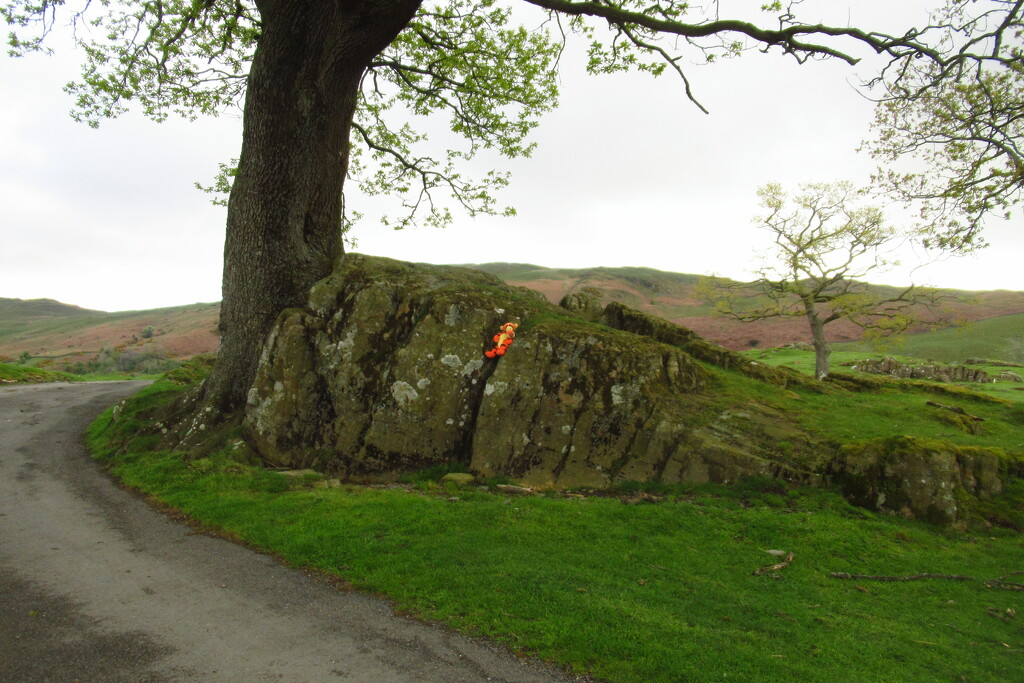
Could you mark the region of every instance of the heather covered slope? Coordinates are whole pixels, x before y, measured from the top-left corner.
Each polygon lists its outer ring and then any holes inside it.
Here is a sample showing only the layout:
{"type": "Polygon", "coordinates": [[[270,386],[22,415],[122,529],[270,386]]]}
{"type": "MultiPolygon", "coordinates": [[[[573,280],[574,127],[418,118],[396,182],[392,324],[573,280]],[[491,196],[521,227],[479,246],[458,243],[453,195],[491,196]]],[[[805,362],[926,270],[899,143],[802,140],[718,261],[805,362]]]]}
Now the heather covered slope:
{"type": "MultiPolygon", "coordinates": [[[[741,323],[714,317],[709,306],[696,297],[695,288],[701,276],[666,272],[645,268],[610,268],[558,269],[522,264],[490,263],[471,266],[497,275],[510,284],[527,287],[543,293],[553,303],[570,293],[592,288],[600,291],[603,303],[615,301],[692,329],[705,338],[732,349],[775,346],[796,342],[811,342],[806,321],[800,318],[777,319],[751,323],[741,323]]],[[[953,297],[943,314],[957,323],[969,323],[1000,316],[1024,313],[1024,292],[1003,290],[979,292],[945,290],[953,297]]],[[[828,333],[831,342],[854,341],[861,338],[861,329],[841,321],[829,326],[828,333]]],[[[884,290],[896,290],[890,287],[875,286],[884,290]]],[[[960,336],[971,334],[969,330],[960,336]]]]}
{"type": "Polygon", "coordinates": [[[219,304],[198,304],[160,309],[111,313],[85,309],[46,299],[28,300],[0,298],[0,359],[19,360],[26,352],[35,364],[61,369],[91,360],[103,352],[131,352],[179,360],[216,350],[218,342],[217,327],[219,304]]]}
{"type": "MultiPolygon", "coordinates": [[[[165,309],[111,313],[89,310],[46,299],[28,300],[0,298],[0,359],[18,359],[24,352],[58,369],[95,356],[102,349],[131,348],[139,352],[152,347],[169,358],[180,359],[217,350],[217,323],[220,304],[195,304],[165,309]],[[147,328],[152,328],[152,337],[142,337],[147,328]]],[[[493,263],[471,266],[500,277],[505,283],[538,291],[555,304],[567,294],[592,289],[599,291],[602,305],[614,301],[692,329],[705,338],[731,349],[763,348],[810,340],[806,324],[802,319],[783,319],[744,324],[711,316],[711,308],[694,296],[700,276],[641,268],[614,268],[556,269],[524,264],[493,263]]],[[[981,292],[950,292],[960,298],[949,305],[949,317],[963,324],[987,321],[985,325],[960,327],[908,336],[904,352],[954,363],[973,355],[987,357],[1011,356],[1019,345],[1004,340],[1024,335],[1024,292],[1000,290],[981,292]]],[[[828,331],[833,342],[852,342],[860,339],[860,329],[839,322],[828,331]]]]}

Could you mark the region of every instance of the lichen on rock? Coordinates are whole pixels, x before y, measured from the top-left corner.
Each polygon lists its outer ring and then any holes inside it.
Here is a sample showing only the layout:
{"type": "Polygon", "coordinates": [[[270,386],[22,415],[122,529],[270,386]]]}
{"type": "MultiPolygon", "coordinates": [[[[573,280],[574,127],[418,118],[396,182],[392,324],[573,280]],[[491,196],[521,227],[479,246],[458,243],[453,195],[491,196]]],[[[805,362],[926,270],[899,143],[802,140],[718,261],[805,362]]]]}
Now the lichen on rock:
{"type": "Polygon", "coordinates": [[[1005,467],[1000,453],[994,449],[959,447],[948,443],[900,436],[844,446],[831,466],[831,479],[838,484],[848,499],[867,508],[923,519],[941,525],[949,525],[962,518],[961,499],[965,493],[974,498],[985,499],[999,494],[1003,487],[1000,469],[1005,467]]]}
{"type": "Polygon", "coordinates": [[[468,269],[419,265],[349,254],[339,269],[312,289],[307,307],[284,312],[267,343],[247,409],[245,427],[253,445],[269,464],[292,467],[316,466],[354,476],[384,475],[412,468],[460,462],[483,474],[500,474],[543,485],[604,485],[624,476],[654,478],[687,442],[688,424],[683,398],[707,391],[710,374],[685,351],[644,336],[611,329],[579,318],[525,289],[507,286],[494,276],[468,269]],[[522,324],[516,343],[505,357],[491,361],[482,358],[493,330],[508,319],[522,324]]]}
{"type": "Polygon", "coordinates": [[[719,367],[781,388],[796,387],[823,392],[844,391],[784,369],[770,368],[700,338],[692,331],[612,302],[600,310],[593,296],[569,298],[566,309],[554,306],[536,292],[506,285],[493,275],[472,269],[419,265],[349,253],[336,271],[313,287],[306,307],[283,311],[266,343],[245,413],[244,428],[249,445],[269,465],[299,469],[311,467],[343,477],[374,480],[440,465],[485,477],[504,476],[530,487],[605,487],[621,481],[698,482],[732,483],[745,476],[773,477],[804,484],[836,484],[856,504],[948,524],[961,517],[963,495],[982,498],[996,494],[1004,481],[998,458],[978,449],[950,449],[907,439],[842,447],[818,441],[779,410],[749,400],[741,405],[716,399],[719,367]],[[496,328],[509,320],[519,324],[516,340],[503,358],[484,359],[496,328]]]}

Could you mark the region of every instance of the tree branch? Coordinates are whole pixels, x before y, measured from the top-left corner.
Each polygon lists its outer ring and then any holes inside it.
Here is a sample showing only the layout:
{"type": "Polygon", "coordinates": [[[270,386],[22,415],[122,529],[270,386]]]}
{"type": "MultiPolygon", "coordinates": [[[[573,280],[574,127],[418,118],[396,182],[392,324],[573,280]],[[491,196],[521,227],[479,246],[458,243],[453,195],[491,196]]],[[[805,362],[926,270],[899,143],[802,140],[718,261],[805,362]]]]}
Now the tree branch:
{"type": "Polygon", "coordinates": [[[803,42],[799,37],[815,35],[851,38],[868,46],[876,52],[902,56],[908,51],[942,62],[941,54],[913,40],[919,33],[911,31],[900,38],[879,33],[870,33],[854,28],[832,27],[821,25],[789,25],[776,30],[766,29],[745,21],[735,20],[715,20],[704,23],[690,24],[674,20],[656,18],[647,14],[597,2],[574,2],[570,0],[524,0],[530,4],[552,11],[575,16],[587,16],[603,18],[613,25],[634,25],[658,33],[676,35],[687,38],[702,38],[725,33],[739,33],[767,46],[779,46],[786,52],[797,56],[815,54],[838,58],[852,65],[857,63],[859,59],[831,47],[818,43],[803,42]]]}

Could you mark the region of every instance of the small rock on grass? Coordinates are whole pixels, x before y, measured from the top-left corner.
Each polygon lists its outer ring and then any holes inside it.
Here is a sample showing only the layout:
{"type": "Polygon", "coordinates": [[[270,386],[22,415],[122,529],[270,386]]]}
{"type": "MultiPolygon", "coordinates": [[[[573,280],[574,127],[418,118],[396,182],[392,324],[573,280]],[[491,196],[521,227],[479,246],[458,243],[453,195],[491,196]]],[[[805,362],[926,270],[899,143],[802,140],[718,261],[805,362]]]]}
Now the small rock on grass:
{"type": "Polygon", "coordinates": [[[441,478],[442,483],[446,482],[450,482],[458,486],[468,486],[474,483],[475,479],[474,475],[467,473],[448,473],[441,478]]]}
{"type": "Polygon", "coordinates": [[[308,476],[321,476],[321,474],[315,470],[311,469],[298,469],[294,470],[278,470],[278,473],[287,476],[295,477],[308,476]]]}
{"type": "Polygon", "coordinates": [[[500,484],[496,486],[496,489],[504,493],[524,495],[522,494],[532,494],[533,490],[529,488],[519,486],[500,484]]]}

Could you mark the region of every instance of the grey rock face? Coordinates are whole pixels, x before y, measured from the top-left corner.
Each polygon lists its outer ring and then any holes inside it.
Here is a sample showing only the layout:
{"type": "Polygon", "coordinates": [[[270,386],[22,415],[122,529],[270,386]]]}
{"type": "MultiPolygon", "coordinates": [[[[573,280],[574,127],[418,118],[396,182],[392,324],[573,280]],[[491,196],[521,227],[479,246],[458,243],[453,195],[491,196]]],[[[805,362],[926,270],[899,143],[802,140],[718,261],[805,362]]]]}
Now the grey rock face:
{"type": "Polygon", "coordinates": [[[313,287],[307,306],[283,312],[266,344],[243,421],[248,442],[268,465],[298,469],[311,467],[341,477],[374,480],[438,465],[461,465],[479,477],[506,476],[529,488],[605,487],[618,481],[733,482],[744,476],[773,477],[806,484],[837,484],[854,503],[949,524],[962,516],[962,501],[999,494],[1005,472],[999,458],[982,449],[956,449],[899,438],[844,448],[817,440],[780,411],[750,400],[739,406],[717,398],[714,366],[778,387],[838,391],[793,371],[768,367],[702,339],[691,331],[612,302],[598,313],[593,297],[577,297],[560,309],[530,290],[507,286],[492,275],[470,269],[417,265],[351,254],[336,272],[313,287]],[[501,323],[519,323],[514,343],[500,359],[484,358],[501,323]]]}
{"type": "Polygon", "coordinates": [[[284,312],[266,345],[244,419],[248,438],[264,460],[276,466],[313,467],[350,476],[371,477],[442,464],[462,463],[481,475],[505,475],[535,486],[604,486],[618,479],[729,481],[745,474],[777,474],[789,466],[770,462],[771,454],[746,437],[751,427],[764,428],[763,420],[698,419],[708,395],[711,376],[687,351],[647,335],[618,330],[583,320],[526,289],[509,287],[491,275],[467,269],[423,266],[349,254],[340,270],[313,288],[307,307],[284,312]],[[491,361],[483,356],[500,324],[511,320],[522,325],[506,356],[491,361]]]}

